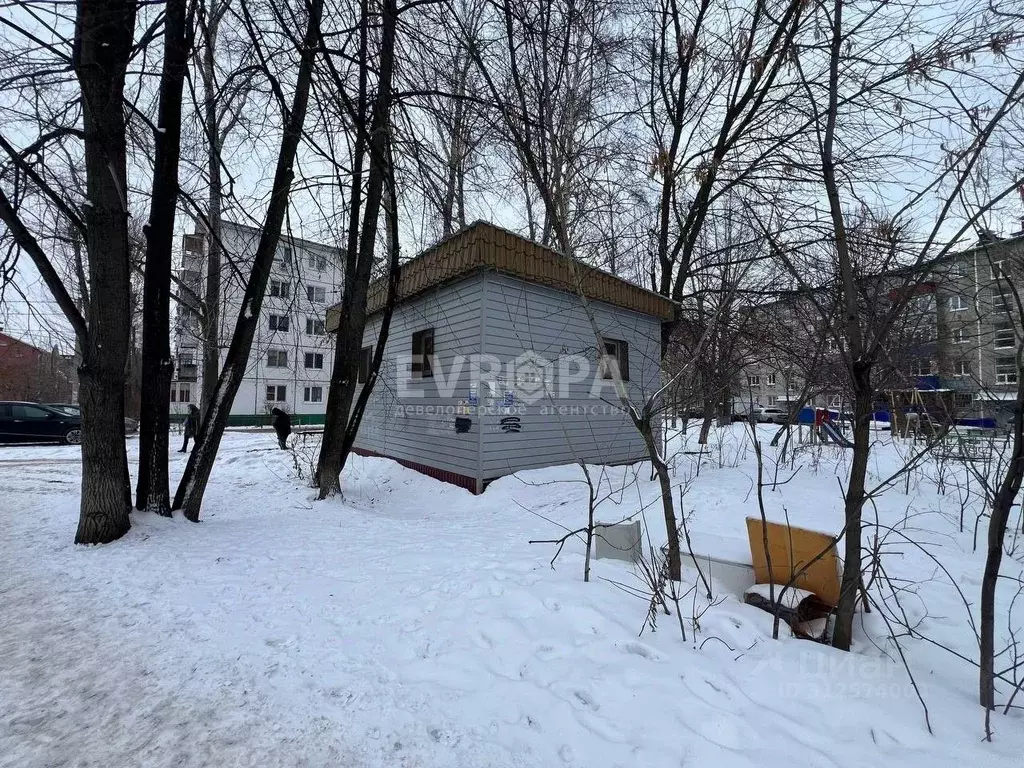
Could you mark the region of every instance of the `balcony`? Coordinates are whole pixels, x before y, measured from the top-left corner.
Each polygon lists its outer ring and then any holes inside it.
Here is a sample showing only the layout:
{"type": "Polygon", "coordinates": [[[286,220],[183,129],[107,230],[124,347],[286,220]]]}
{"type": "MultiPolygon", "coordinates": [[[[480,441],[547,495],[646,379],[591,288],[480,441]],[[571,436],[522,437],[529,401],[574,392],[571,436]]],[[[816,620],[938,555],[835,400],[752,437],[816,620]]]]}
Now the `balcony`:
{"type": "Polygon", "coordinates": [[[194,363],[183,363],[178,366],[177,375],[177,380],[185,382],[196,382],[198,379],[198,366],[194,363]]]}

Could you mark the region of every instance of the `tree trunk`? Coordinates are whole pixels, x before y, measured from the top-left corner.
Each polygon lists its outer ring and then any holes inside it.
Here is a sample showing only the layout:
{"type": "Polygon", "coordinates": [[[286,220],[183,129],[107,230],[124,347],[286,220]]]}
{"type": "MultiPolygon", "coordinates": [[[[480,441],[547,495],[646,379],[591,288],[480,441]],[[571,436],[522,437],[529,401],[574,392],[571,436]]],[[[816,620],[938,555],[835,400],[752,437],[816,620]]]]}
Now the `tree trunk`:
{"type": "Polygon", "coordinates": [[[981,589],[980,628],[980,674],[979,683],[980,703],[987,711],[995,708],[995,650],[994,639],[996,591],[1003,552],[1003,545],[1010,515],[1024,476],[1024,377],[1024,371],[1018,363],[1018,388],[1012,424],[1013,443],[1005,474],[994,498],[988,531],[987,554],[981,589]]]}
{"type": "Polygon", "coordinates": [[[714,400],[705,398],[703,406],[703,419],[699,435],[698,442],[701,445],[706,445],[708,440],[710,429],[714,420],[715,406],[714,400]]]}
{"type": "Polygon", "coordinates": [[[218,8],[217,15],[209,20],[204,43],[202,71],[204,87],[204,122],[209,144],[208,163],[209,182],[206,281],[203,304],[202,386],[200,406],[203,417],[209,412],[219,374],[220,354],[219,318],[222,262],[221,234],[222,214],[221,138],[217,113],[217,99],[215,91],[215,65],[216,43],[220,17],[218,8]]]}
{"type": "Polygon", "coordinates": [[[661,455],[649,416],[640,419],[636,426],[644,439],[649,457],[659,482],[667,534],[669,578],[674,581],[681,581],[681,557],[679,539],[679,530],[674,508],[671,481],[667,466],[661,455]]]}
{"type": "MultiPolygon", "coordinates": [[[[381,11],[381,36],[379,77],[370,126],[366,139],[369,162],[365,203],[359,235],[357,261],[353,279],[346,284],[341,308],[334,363],[326,411],[324,435],[317,467],[317,479],[320,500],[340,492],[340,475],[352,442],[346,439],[357,381],[357,368],[366,322],[366,300],[374,258],[378,222],[385,182],[389,177],[388,147],[392,96],[392,83],[397,6],[394,0],[384,0],[381,11]]],[[[347,277],[353,270],[346,269],[347,277]]],[[[347,258],[352,259],[351,249],[347,258]]]]}
{"type": "Polygon", "coordinates": [[[187,0],[166,0],[163,70],[161,76],[152,196],[149,222],[144,229],[147,241],[144,281],[142,390],[139,470],[135,506],[165,516],[170,516],[168,467],[169,395],[173,369],[170,346],[170,289],[175,216],[178,192],[183,83],[191,40],[187,30],[187,0]]]}
{"type": "Polygon", "coordinates": [[[129,302],[130,263],[128,223],[125,124],[123,102],[125,73],[132,51],[136,6],[131,0],[79,0],[73,64],[82,94],[87,205],[84,209],[89,275],[88,333],[82,348],[83,360],[79,371],[82,420],[82,495],[76,543],[103,543],[115,540],[129,530],[130,489],[125,474],[127,463],[124,433],[124,389],[131,321],[129,302]]]}
{"type": "Polygon", "coordinates": [[[871,384],[871,365],[860,361],[854,361],[852,371],[853,375],[854,403],[853,452],[845,502],[844,562],[840,594],[832,643],[835,648],[847,651],[851,648],[854,617],[857,603],[858,591],[862,582],[862,515],[865,498],[865,485],[870,448],[870,425],[873,403],[873,392],[871,384]]]}
{"type": "Polygon", "coordinates": [[[208,410],[203,418],[197,433],[194,447],[175,495],[173,508],[182,509],[189,521],[198,522],[203,498],[235,396],[246,369],[264,297],[289,200],[294,173],[293,166],[303,131],[312,77],[313,64],[318,48],[323,0],[311,0],[307,25],[301,45],[301,54],[292,106],[286,120],[269,203],[251,273],[247,282],[231,343],[208,410]]]}
{"type": "Polygon", "coordinates": [[[388,195],[389,203],[386,209],[386,214],[390,260],[386,301],[382,312],[381,323],[370,367],[369,375],[360,392],[347,424],[339,469],[339,477],[344,468],[358,432],[366,406],[376,384],[382,367],[394,309],[397,299],[398,285],[401,272],[398,227],[398,212],[393,158],[389,142],[388,163],[388,195]]]}

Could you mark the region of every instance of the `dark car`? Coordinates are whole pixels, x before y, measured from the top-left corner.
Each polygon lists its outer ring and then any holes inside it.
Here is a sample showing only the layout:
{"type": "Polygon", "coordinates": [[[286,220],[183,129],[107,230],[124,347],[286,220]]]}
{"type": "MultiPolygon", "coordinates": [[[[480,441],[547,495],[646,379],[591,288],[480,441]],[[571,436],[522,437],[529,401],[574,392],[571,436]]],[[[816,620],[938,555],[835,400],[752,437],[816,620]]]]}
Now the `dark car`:
{"type": "Polygon", "coordinates": [[[81,416],[33,402],[0,402],[0,443],[59,441],[67,446],[81,443],[81,416]]]}
{"type": "MultiPolygon", "coordinates": [[[[51,408],[68,413],[74,416],[81,416],[80,406],[77,404],[55,403],[49,403],[45,406],[51,408]]],[[[133,434],[137,432],[139,428],[139,422],[131,418],[125,417],[125,434],[133,434]]]]}

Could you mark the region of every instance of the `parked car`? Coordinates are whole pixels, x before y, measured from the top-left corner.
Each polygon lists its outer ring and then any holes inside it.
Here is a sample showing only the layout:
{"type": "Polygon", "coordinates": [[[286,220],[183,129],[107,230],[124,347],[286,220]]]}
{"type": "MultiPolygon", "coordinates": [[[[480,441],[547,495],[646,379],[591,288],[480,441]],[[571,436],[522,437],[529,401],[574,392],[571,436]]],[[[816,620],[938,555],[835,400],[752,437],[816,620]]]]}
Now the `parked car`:
{"type": "MultiPolygon", "coordinates": [[[[60,410],[76,416],[81,416],[80,406],[76,404],[49,403],[45,406],[60,410]]],[[[133,434],[137,432],[139,427],[139,422],[131,418],[125,417],[125,434],[133,434]]]]}
{"type": "Polygon", "coordinates": [[[58,441],[66,445],[72,445],[81,443],[81,416],[48,406],[29,402],[0,402],[0,442],[9,443],[32,442],[49,442],[58,441]]]}
{"type": "Polygon", "coordinates": [[[756,419],[758,423],[764,423],[784,425],[790,421],[790,417],[787,410],[777,407],[762,407],[757,410],[756,419]]]}

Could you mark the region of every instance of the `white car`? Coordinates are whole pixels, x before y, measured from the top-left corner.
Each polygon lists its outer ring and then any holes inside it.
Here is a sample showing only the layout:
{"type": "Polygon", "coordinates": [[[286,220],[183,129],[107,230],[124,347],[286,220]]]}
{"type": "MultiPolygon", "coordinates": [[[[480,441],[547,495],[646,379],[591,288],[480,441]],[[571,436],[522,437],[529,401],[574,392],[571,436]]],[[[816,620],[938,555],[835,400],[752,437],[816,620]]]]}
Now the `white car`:
{"type": "Polygon", "coordinates": [[[757,410],[756,415],[756,421],[759,423],[764,423],[784,425],[790,421],[789,411],[778,407],[762,407],[757,410]]]}

